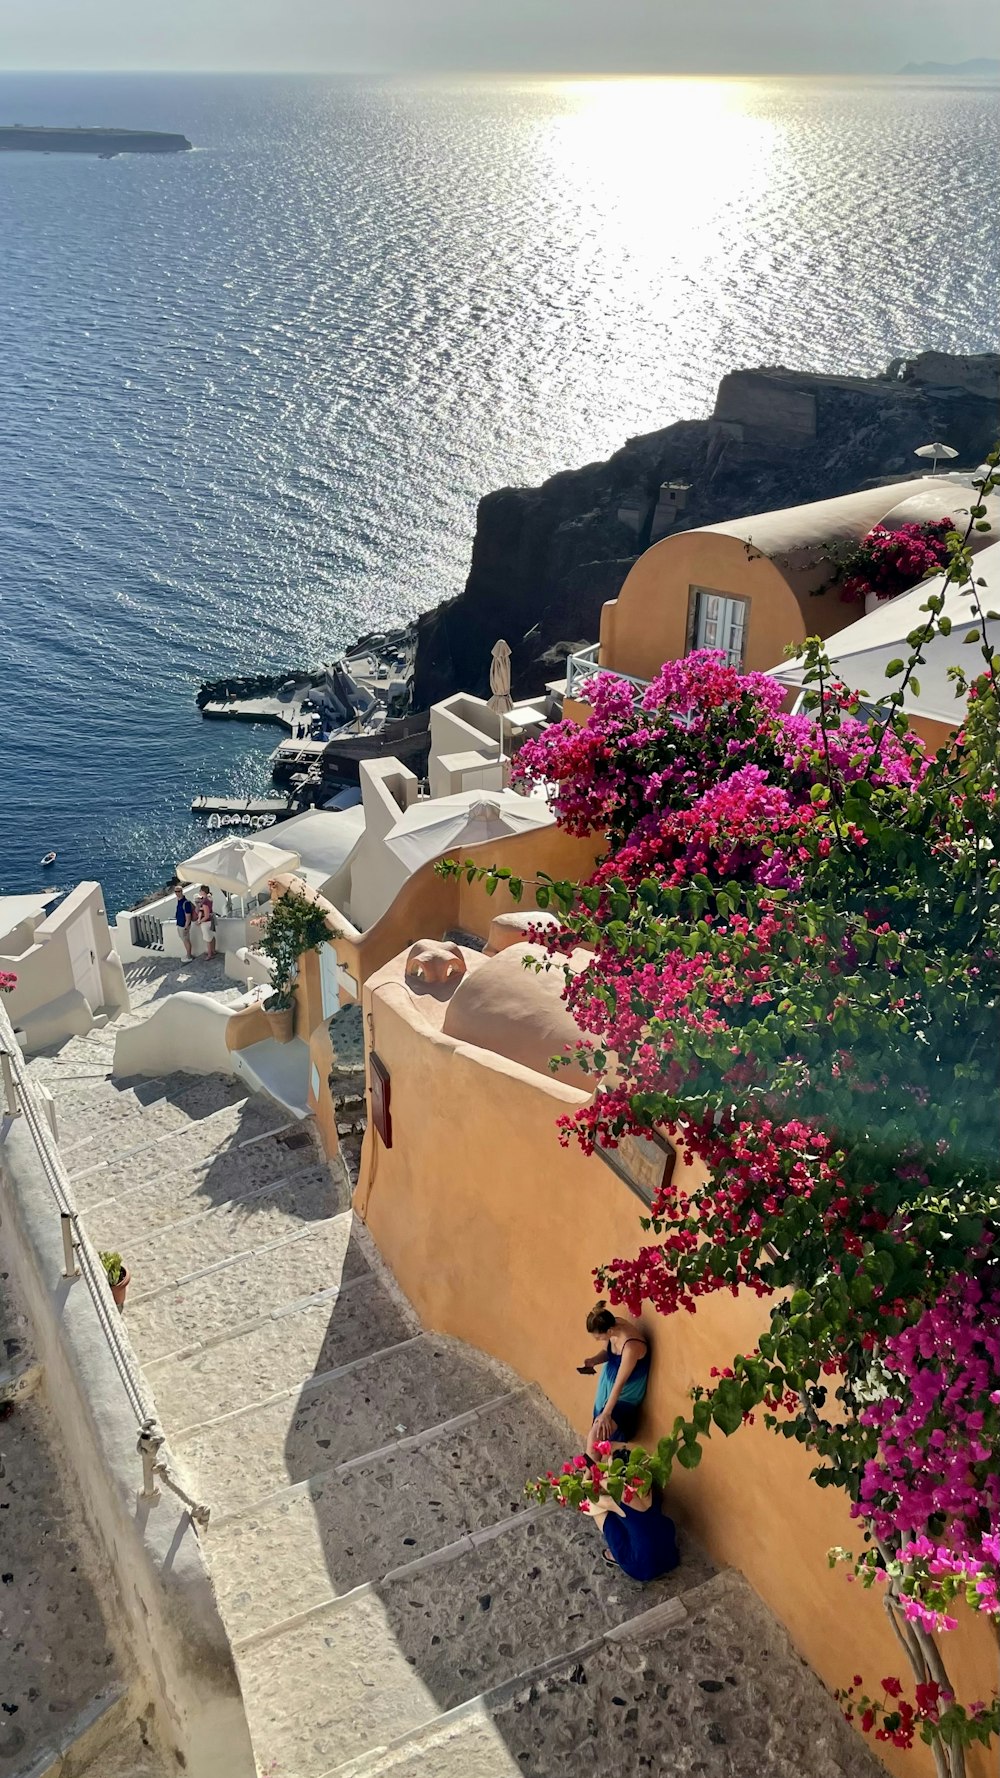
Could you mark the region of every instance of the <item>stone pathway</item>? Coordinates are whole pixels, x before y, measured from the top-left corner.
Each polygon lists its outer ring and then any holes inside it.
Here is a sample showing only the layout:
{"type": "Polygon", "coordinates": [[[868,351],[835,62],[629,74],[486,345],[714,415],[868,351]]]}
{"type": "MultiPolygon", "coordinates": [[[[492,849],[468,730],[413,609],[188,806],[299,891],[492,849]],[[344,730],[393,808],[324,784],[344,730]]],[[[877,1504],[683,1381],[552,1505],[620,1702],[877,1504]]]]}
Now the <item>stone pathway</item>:
{"type": "MultiPolygon", "coordinates": [[[[577,1447],[572,1433],[541,1396],[477,1352],[422,1330],[351,1211],[347,1169],[323,1161],[312,1129],[223,1076],[121,1081],[111,1075],[114,1029],[106,1028],[33,1065],[54,1092],[63,1150],[92,1239],[122,1252],[132,1275],[126,1318],[177,1462],[212,1516],[204,1544],[237,1658],[260,1771],[269,1778],[562,1778],[596,1762],[625,1777],[663,1771],[735,1778],[870,1778],[876,1768],[768,1613],[737,1575],[718,1575],[689,1543],[678,1573],[644,1590],[601,1563],[598,1534],[580,1515],[526,1505],[523,1481],[577,1447]]],[[[139,1019],[166,993],[210,974],[150,964],[131,985],[139,1019]]]]}

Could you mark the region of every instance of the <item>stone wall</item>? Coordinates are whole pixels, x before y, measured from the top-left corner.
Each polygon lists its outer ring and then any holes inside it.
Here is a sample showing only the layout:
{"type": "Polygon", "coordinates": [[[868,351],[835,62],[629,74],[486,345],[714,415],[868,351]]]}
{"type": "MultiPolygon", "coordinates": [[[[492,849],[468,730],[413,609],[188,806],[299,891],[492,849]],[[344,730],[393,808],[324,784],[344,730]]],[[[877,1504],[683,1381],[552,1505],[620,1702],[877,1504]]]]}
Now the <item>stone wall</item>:
{"type": "Polygon", "coordinates": [[[0,1149],[0,1203],[7,1255],[29,1314],[71,1486],[102,1557],[102,1582],[109,1623],[137,1677],[136,1685],[153,1704],[153,1724],[172,1765],[191,1778],[253,1778],[256,1771],[236,1668],[192,1520],[175,1496],[164,1489],[156,1504],[141,1498],[142,1466],[136,1447],[138,1424],[85,1278],[64,1279],[60,1216],[29,1131],[17,1120],[0,1149]]]}

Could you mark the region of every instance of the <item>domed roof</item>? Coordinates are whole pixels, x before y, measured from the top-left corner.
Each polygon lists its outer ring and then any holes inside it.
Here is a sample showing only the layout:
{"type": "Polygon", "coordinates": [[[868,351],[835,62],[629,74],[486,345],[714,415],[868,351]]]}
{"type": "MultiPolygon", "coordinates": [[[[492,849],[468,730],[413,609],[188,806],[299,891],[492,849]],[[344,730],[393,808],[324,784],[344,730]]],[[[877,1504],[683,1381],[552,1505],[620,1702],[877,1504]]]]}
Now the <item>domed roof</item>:
{"type": "MultiPolygon", "coordinates": [[[[462,980],[451,997],[441,1029],[451,1038],[489,1050],[542,1074],[550,1074],[549,1059],[574,1048],[582,1034],[561,998],[564,984],[563,971],[557,959],[545,970],[525,968],[525,958],[546,959],[543,947],[522,943],[507,947],[462,980]]],[[[596,1082],[575,1063],[559,1069],[555,1078],[567,1084],[591,1090],[596,1082]]],[[[591,953],[577,949],[568,960],[574,970],[584,969],[592,960],[591,953]]]]}

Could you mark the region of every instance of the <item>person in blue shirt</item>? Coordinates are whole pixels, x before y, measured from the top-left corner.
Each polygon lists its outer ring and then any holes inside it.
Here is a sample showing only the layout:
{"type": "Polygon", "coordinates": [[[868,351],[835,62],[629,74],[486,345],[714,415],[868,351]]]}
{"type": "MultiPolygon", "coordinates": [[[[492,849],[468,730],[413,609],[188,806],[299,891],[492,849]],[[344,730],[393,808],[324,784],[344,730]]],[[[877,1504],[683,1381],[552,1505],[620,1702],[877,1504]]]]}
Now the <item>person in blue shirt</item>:
{"type": "Polygon", "coordinates": [[[604,1338],[602,1349],[586,1359],[580,1370],[582,1374],[592,1374],[598,1365],[603,1367],[594,1402],[592,1426],[587,1446],[589,1456],[598,1442],[634,1439],[649,1377],[650,1353],[648,1342],[637,1324],[614,1315],[602,1300],[587,1316],[586,1331],[604,1338]]]}
{"type": "Polygon", "coordinates": [[[192,958],[192,947],[190,935],[190,929],[194,916],[194,906],[185,894],[184,887],[181,883],[175,883],[174,888],[176,899],[175,919],[187,957],[192,958]]]}
{"type": "MultiPolygon", "coordinates": [[[[680,1561],[675,1523],[664,1511],[661,1491],[655,1484],[628,1489],[619,1505],[603,1488],[598,1501],[586,1503],[585,1509],[601,1530],[606,1547],[602,1554],[609,1566],[617,1566],[634,1581],[644,1585],[673,1570],[680,1561]]],[[[628,1446],[612,1451],[611,1457],[627,1461],[630,1454],[628,1446]]]]}

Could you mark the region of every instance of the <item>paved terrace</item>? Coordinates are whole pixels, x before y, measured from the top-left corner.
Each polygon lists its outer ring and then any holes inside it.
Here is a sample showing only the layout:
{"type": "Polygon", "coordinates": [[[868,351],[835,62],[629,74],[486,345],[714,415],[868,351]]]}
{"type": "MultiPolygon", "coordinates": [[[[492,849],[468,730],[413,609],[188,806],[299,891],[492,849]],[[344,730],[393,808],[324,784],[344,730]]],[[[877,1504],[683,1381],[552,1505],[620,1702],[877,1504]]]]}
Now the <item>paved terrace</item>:
{"type": "MultiPolygon", "coordinates": [[[[688,1540],[677,1573],[643,1590],[601,1562],[598,1534],[580,1515],[525,1504],[523,1481],[579,1447],[579,1439],[538,1393],[476,1351],[422,1330],[351,1211],[347,1170],[326,1164],[311,1127],[226,1076],[120,1080],[113,1073],[114,1029],[105,1028],[31,1064],[55,1094],[62,1152],[90,1238],[122,1252],[133,1275],[126,1318],[178,1465],[194,1495],[212,1507],[205,1547],[237,1660],[260,1772],[274,1778],[578,1778],[581,1760],[625,1777],[656,1772],[743,1778],[871,1778],[878,1769],[771,1616],[737,1574],[719,1574],[688,1540]]],[[[84,1581],[49,1622],[38,1612],[32,1633],[39,1650],[54,1648],[56,1629],[86,1618],[86,1660],[72,1662],[68,1713],[114,1668],[84,1581]]],[[[136,1021],[178,988],[235,994],[218,965],[151,963],[129,972],[136,1021]]],[[[52,1592],[73,1547],[56,1494],[26,1517],[54,1525],[52,1592]]],[[[42,1651],[17,1698],[39,1683],[46,1699],[63,1698],[53,1670],[39,1682],[42,1651]]]]}

